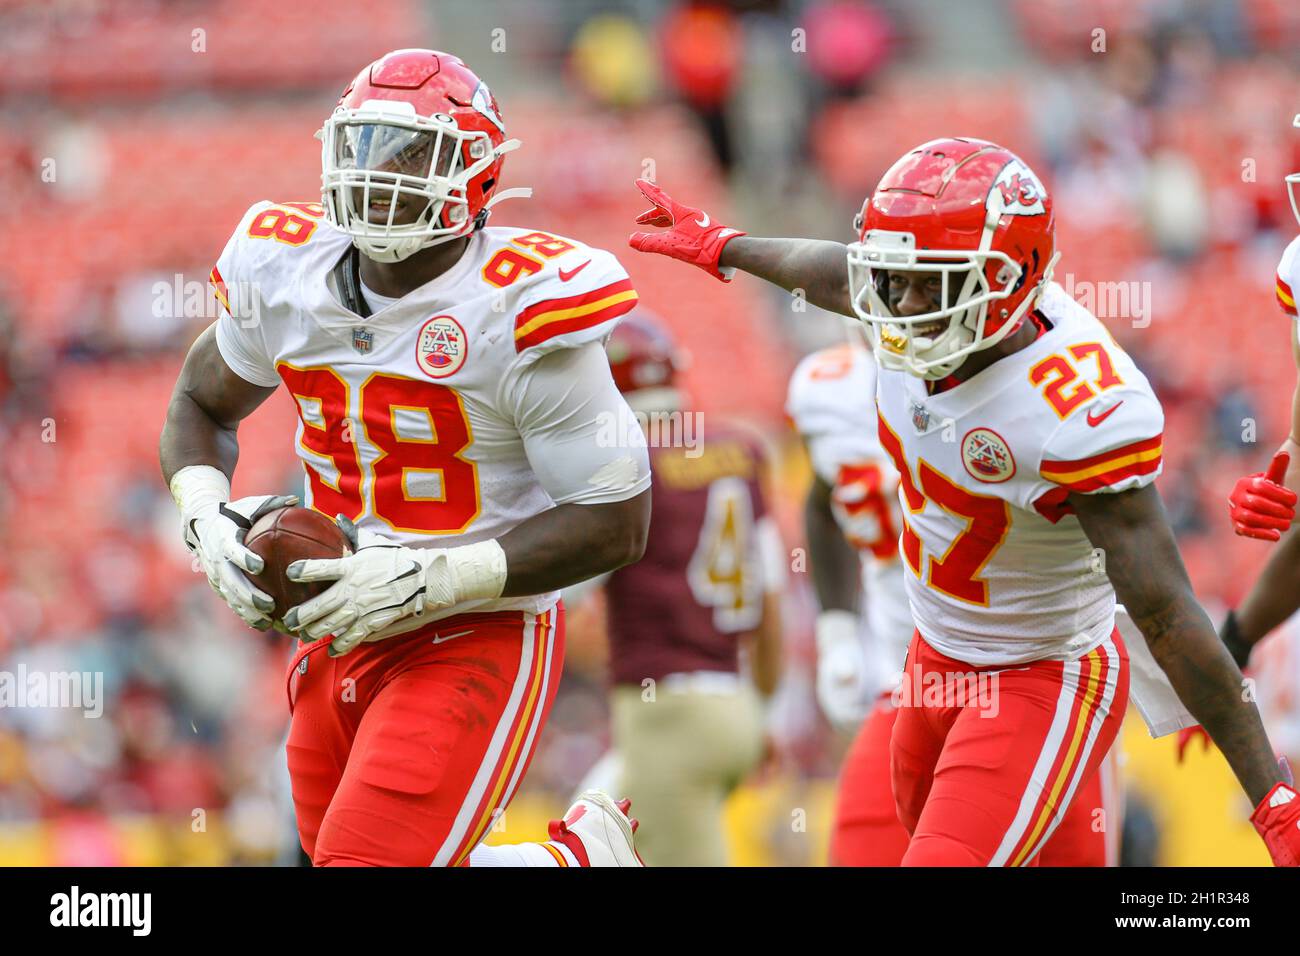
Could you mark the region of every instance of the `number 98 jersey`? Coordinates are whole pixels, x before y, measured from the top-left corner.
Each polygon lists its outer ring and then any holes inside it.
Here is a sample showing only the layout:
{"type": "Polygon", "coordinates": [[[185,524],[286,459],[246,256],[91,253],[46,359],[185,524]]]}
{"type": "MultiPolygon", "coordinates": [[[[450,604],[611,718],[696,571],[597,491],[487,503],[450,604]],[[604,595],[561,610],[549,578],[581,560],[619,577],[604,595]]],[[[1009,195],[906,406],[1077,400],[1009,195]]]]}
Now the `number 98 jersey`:
{"type": "Polygon", "coordinates": [[[942,654],[977,666],[1078,658],[1108,636],[1113,626],[1115,596],[1105,572],[1105,555],[1094,550],[1067,501],[1069,493],[1114,493],[1150,484],[1160,472],[1163,414],[1146,378],[1095,317],[1052,282],[1038,304],[1044,328],[1030,346],[1002,358],[969,379],[931,396],[922,380],[903,372],[880,369],[877,388],[880,440],[900,471],[904,525],[900,541],[912,614],[924,639],[942,654]]]}
{"type": "MultiPolygon", "coordinates": [[[[248,210],[212,271],[210,283],[225,309],[217,321],[216,342],[226,364],[243,379],[268,388],[284,384],[295,402],[299,420],[294,446],[306,473],[306,504],[328,515],[340,514],[407,546],[446,547],[490,539],[556,504],[620,501],[645,491],[650,481],[645,448],[599,439],[599,415],[631,414],[612,382],[602,344],[619,318],[635,305],[637,295],[619,261],[607,252],[544,233],[519,228],[486,228],[473,234],[462,256],[448,271],[364,319],[341,305],[334,271],[351,244],[349,238],[323,221],[318,203],[260,203],[248,210]]],[[[557,594],[474,603],[473,610],[546,610],[557,594]]]]}

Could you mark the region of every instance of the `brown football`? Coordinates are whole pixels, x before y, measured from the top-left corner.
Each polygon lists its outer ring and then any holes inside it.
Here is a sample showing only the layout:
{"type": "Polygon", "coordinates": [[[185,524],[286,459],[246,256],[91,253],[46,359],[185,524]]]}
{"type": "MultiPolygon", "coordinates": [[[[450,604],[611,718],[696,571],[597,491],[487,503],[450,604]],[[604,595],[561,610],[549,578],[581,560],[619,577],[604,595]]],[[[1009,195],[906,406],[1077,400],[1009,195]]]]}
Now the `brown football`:
{"type": "Polygon", "coordinates": [[[338,558],[351,551],[350,543],[335,521],[318,512],[302,507],[284,507],[268,513],[257,520],[247,534],[244,544],[266,562],[262,574],[248,576],[253,583],[276,601],[272,618],[279,622],[287,611],[327,589],[333,582],[326,581],[307,583],[292,582],[285,575],[286,568],[296,560],[338,558]]]}

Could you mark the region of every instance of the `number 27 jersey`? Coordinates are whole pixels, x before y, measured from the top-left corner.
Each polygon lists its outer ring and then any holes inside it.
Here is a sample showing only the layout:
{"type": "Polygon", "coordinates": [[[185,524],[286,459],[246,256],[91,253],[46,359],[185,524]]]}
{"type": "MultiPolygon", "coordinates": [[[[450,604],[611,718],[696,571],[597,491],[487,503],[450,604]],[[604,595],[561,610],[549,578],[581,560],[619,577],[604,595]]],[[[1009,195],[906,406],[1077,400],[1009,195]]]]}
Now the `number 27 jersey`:
{"type": "Polygon", "coordinates": [[[1051,325],[1034,342],[943,392],[930,396],[923,381],[906,373],[881,369],[877,393],[881,442],[901,473],[900,497],[905,519],[899,547],[907,567],[906,584],[914,618],[923,637],[942,654],[975,665],[1015,664],[1041,659],[1074,660],[1105,639],[1113,627],[1115,596],[1105,572],[1105,557],[1094,550],[1068,503],[1068,494],[1117,493],[1154,482],[1161,468],[1163,413],[1144,375],[1093,316],[1053,282],[1045,290],[1038,309],[1051,325]]]}

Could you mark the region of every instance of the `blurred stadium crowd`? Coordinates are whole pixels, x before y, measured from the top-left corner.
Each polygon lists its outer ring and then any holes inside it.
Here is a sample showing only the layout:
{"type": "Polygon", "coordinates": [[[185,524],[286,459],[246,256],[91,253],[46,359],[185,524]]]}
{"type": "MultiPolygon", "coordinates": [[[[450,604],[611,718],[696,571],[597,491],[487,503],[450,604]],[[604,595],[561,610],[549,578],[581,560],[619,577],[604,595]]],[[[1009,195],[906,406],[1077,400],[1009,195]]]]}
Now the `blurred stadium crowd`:
{"type": "MultiPolygon", "coordinates": [[[[939,135],[971,135],[1007,144],[1038,170],[1055,196],[1062,254],[1057,279],[1094,309],[1147,372],[1166,407],[1164,493],[1199,594],[1214,615],[1241,597],[1265,555],[1263,545],[1232,537],[1222,502],[1235,476],[1258,468],[1283,434],[1294,377],[1283,319],[1272,300],[1271,272],[1295,227],[1281,178],[1300,167],[1299,6],[1287,0],[989,0],[976,3],[833,0],[498,2],[389,0],[364,7],[338,0],[267,5],[256,0],[0,0],[0,506],[0,667],[103,672],[107,699],[101,720],[60,709],[0,709],[0,863],[272,862],[285,841],[276,762],[282,759],[284,642],[245,631],[192,571],[155,458],[163,410],[185,347],[216,314],[203,282],[231,229],[254,200],[314,200],[319,188],[318,126],[354,70],[390,48],[424,46],[454,50],[492,84],[520,150],[506,165],[507,185],[532,185],[536,198],[494,214],[616,251],[650,308],[666,319],[694,359],[686,376],[698,409],[761,427],[778,463],[773,494],[789,547],[801,545],[800,507],[808,469],[781,415],[787,377],[801,354],[842,336],[842,325],[746,279],[728,287],[625,248],[638,201],[631,180],[645,174],[756,234],[848,237],[850,220],[882,171],[906,148],[939,135]]],[[[811,686],[813,606],[805,576],[793,575],[785,609],[788,655],[785,684],[770,718],[782,765],[737,798],[732,828],[737,862],[819,863],[818,823],[792,836],[788,807],[824,805],[842,747],[817,714],[811,686]]],[[[587,604],[572,615],[565,682],[521,798],[520,818],[562,803],[605,746],[602,608],[587,604]]],[[[235,493],[292,491],[302,484],[291,446],[292,404],[281,393],[244,425],[235,493]]],[[[1260,861],[1212,846],[1162,846],[1152,831],[1130,859],[1204,863],[1260,861]]]]}

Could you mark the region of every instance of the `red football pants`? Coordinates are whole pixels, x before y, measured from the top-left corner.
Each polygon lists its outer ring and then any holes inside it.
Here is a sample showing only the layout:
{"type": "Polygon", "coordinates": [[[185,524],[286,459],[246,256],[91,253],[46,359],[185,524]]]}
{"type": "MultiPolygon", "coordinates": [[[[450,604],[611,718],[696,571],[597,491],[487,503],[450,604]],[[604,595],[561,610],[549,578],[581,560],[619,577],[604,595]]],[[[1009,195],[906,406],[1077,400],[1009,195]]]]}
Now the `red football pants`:
{"type": "Polygon", "coordinates": [[[1098,770],[1083,782],[1056,830],[1043,846],[1037,857],[1037,865],[1045,867],[1096,867],[1119,866],[1120,839],[1123,823],[1123,797],[1119,785],[1117,759],[1119,747],[1114,746],[1103,760],[1098,770]]]}
{"type": "Polygon", "coordinates": [[[1081,797],[1117,737],[1128,698],[1128,658],[1117,629],[1093,650],[1076,661],[1039,661],[1015,667],[975,667],[940,655],[916,633],[910,648],[891,743],[891,777],[899,818],[912,835],[902,866],[1033,865],[1073,802],[1093,811],[1081,797]]]}
{"type": "MultiPolygon", "coordinates": [[[[872,867],[899,867],[911,837],[899,819],[890,779],[890,741],[898,710],[887,695],[878,701],[859,729],[841,767],[829,851],[829,863],[833,866],[872,867]]],[[[1118,835],[1123,819],[1113,760],[1108,758],[1097,773],[1083,783],[1059,826],[1038,855],[1039,866],[1101,867],[1117,865],[1118,835]]]]}
{"type": "Polygon", "coordinates": [[[831,866],[899,866],[911,837],[899,820],[890,780],[890,740],[898,711],[887,695],[878,700],[860,727],[844,759],[837,788],[835,810],[828,855],[831,866]]]}
{"type": "Polygon", "coordinates": [[[462,865],[513,796],[527,768],[557,689],[563,658],[563,606],[544,613],[498,612],[454,616],[390,640],[362,645],[342,658],[330,658],[320,644],[300,652],[288,675],[292,715],[287,754],[300,839],[314,865],[425,866],[462,865]]]}

